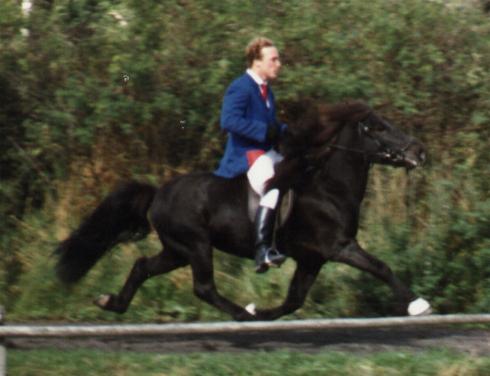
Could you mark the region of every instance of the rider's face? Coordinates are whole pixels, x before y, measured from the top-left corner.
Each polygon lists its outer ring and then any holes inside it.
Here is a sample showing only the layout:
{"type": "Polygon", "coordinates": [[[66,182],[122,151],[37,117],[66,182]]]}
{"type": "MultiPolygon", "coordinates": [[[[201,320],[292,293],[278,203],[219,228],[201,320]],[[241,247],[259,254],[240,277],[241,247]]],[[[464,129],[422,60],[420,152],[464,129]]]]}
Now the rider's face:
{"type": "Polygon", "coordinates": [[[262,50],[262,58],[254,62],[257,69],[257,72],[262,79],[267,80],[272,80],[277,78],[281,65],[280,59],[278,51],[276,47],[270,46],[272,47],[264,47],[262,50]]]}

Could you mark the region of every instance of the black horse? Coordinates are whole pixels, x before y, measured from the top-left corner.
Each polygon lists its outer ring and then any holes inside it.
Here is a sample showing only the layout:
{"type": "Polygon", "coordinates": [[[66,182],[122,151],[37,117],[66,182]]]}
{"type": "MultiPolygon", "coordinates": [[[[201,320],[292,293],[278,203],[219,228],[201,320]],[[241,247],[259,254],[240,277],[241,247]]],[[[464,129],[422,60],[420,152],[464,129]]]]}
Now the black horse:
{"type": "Polygon", "coordinates": [[[359,222],[359,211],[366,187],[370,165],[376,163],[412,169],[425,161],[425,149],[419,141],[403,133],[379,116],[368,105],[358,102],[347,102],[333,106],[311,104],[306,112],[302,107],[296,108],[296,119],[282,145],[285,158],[277,167],[277,174],[269,183],[269,187],[278,187],[282,192],[292,188],[295,197],[290,216],[276,232],[276,243],[278,248],[296,261],[297,265],[287,297],[282,305],[269,309],[257,309],[253,306],[241,307],[219,294],[214,281],[212,255],[214,248],[241,257],[254,258],[254,229],[248,213],[249,198],[248,183],[244,176],[232,179],[225,179],[209,173],[192,173],[178,177],[157,189],[151,185],[134,182],[123,184],[106,198],[69,238],[62,242],[56,251],[59,257],[56,269],[60,279],[67,283],[75,282],[85,275],[103,254],[118,243],[142,238],[150,232],[152,226],[157,232],[164,248],[162,252],[152,257],[142,257],[136,261],[125,284],[118,295],[102,295],[94,303],[106,310],[122,313],[126,311],[137,290],[147,279],[188,265],[192,268],[194,292],[201,299],[232,316],[236,320],[272,320],[293,312],[302,306],[309,290],[323,265],[328,261],[341,262],[370,273],[388,284],[392,289],[404,314],[421,314],[430,312],[430,306],[424,299],[418,298],[396,278],[388,266],[362,249],[356,240],[359,222]]]}

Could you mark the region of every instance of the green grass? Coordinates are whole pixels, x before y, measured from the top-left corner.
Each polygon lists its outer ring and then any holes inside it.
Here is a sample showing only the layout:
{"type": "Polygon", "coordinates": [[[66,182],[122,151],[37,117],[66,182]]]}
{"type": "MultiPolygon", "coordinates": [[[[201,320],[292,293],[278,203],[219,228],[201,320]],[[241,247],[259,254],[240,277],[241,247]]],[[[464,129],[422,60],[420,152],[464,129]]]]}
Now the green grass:
{"type": "Polygon", "coordinates": [[[12,350],[8,351],[8,375],[38,376],[47,375],[59,376],[70,375],[110,376],[149,375],[205,376],[236,375],[256,376],[287,375],[354,375],[408,375],[412,376],[425,375],[448,376],[482,376],[490,374],[490,357],[478,357],[441,350],[432,350],[423,353],[415,352],[385,352],[363,355],[335,352],[311,354],[289,351],[233,353],[197,353],[173,355],[166,355],[151,353],[119,352],[104,352],[84,349],[73,351],[33,350],[28,351],[12,350]]]}

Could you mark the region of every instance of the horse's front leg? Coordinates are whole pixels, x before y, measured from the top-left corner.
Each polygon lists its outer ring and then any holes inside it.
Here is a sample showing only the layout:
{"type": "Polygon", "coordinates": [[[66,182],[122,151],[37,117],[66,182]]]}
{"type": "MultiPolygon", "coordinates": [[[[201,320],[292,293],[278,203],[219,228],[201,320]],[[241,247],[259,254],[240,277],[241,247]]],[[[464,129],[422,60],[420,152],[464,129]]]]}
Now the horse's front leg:
{"type": "Polygon", "coordinates": [[[385,263],[370,254],[360,247],[356,240],[352,240],[332,261],[345,263],[363,271],[368,272],[386,283],[390,286],[400,303],[400,314],[419,315],[430,314],[431,310],[430,305],[426,300],[419,298],[399,280],[385,263]]]}
{"type": "Polygon", "coordinates": [[[300,308],[303,305],[307,295],[317,276],[324,262],[321,262],[316,265],[305,265],[298,262],[297,267],[289,287],[288,294],[282,305],[271,309],[255,310],[255,306],[252,304],[246,307],[254,316],[258,320],[274,320],[280,317],[293,312],[300,308]]]}

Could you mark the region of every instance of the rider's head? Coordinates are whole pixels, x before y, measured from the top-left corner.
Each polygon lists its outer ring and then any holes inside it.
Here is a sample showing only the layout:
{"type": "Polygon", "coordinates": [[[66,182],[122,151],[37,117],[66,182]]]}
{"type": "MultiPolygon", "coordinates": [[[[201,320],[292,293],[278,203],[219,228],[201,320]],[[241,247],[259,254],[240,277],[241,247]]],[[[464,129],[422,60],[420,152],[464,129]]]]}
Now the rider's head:
{"type": "Polygon", "coordinates": [[[277,49],[271,40],[261,37],[259,37],[252,40],[248,45],[246,49],[246,55],[248,67],[251,69],[265,81],[275,79],[278,75],[281,65],[279,54],[277,49]]]}

